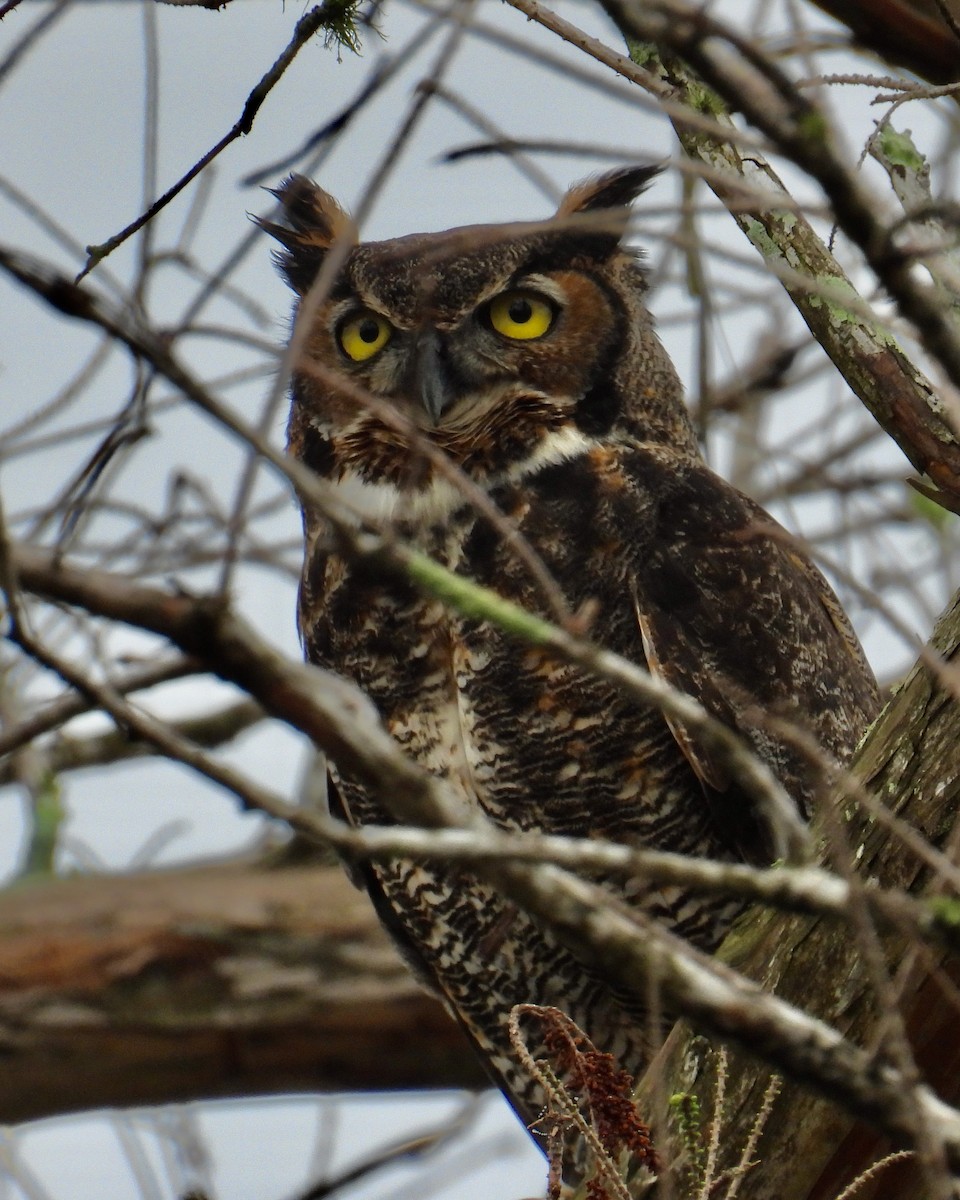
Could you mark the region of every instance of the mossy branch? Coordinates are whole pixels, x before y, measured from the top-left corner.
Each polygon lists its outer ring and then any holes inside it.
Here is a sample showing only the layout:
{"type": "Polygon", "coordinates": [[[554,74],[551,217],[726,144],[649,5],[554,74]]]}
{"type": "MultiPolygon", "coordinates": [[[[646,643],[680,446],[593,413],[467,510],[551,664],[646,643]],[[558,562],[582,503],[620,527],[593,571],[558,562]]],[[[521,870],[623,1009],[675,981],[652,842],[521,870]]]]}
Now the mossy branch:
{"type": "MultiPolygon", "coordinates": [[[[938,500],[945,508],[960,511],[960,438],[932,384],[914,364],[858,292],[813,226],[802,214],[768,161],[758,152],[741,153],[733,136],[727,141],[711,137],[672,116],[684,152],[704,165],[707,182],[752,244],[777,275],[803,319],[853,391],[921,474],[929,477],[943,494],[938,500]]],[[[709,35],[717,40],[718,23],[701,21],[693,9],[682,3],[663,3],[648,10],[632,3],[605,3],[605,8],[624,33],[632,60],[650,74],[655,95],[668,85],[673,103],[683,101],[694,114],[708,113],[735,133],[730,107],[731,102],[772,139],[772,143],[824,186],[845,232],[859,247],[950,375],[960,368],[960,345],[950,314],[937,304],[932,292],[894,267],[890,232],[865,199],[863,187],[840,162],[833,149],[824,117],[783,78],[763,79],[724,66],[704,48],[709,35]],[[711,73],[711,88],[677,56],[682,44],[684,54],[711,73]],[[774,97],[777,117],[764,120],[763,106],[774,97]],[[863,219],[858,225],[851,212],[856,209],[863,219]]],[[[734,47],[738,41],[730,32],[725,39],[734,47]]]]}

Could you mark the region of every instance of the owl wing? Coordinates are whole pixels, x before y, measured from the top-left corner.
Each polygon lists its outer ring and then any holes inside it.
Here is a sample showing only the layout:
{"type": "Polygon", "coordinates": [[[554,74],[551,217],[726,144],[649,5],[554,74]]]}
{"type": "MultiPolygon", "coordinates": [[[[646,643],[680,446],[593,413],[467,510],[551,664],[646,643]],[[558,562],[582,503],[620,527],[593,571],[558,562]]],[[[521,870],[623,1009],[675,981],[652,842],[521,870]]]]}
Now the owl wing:
{"type": "MultiPolygon", "coordinates": [[[[769,718],[781,718],[801,726],[831,757],[845,761],[879,706],[876,684],[851,625],[827,582],[790,537],[767,513],[694,459],[665,453],[637,451],[625,457],[625,473],[650,518],[634,554],[632,575],[637,622],[649,671],[675,688],[697,698],[707,711],[735,730],[777,774],[806,817],[817,785],[817,767],[769,718]]],[[[770,832],[714,750],[680,721],[667,717],[674,738],[699,779],[721,829],[747,860],[769,862],[775,855],[770,832]]]]}

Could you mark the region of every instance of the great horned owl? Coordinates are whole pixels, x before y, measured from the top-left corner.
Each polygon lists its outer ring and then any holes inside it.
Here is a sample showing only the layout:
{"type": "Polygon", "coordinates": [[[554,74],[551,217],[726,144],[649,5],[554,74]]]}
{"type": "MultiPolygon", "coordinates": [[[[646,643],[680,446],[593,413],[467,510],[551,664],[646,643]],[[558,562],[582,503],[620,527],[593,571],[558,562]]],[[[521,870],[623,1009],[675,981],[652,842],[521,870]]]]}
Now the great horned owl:
{"type": "MultiPolygon", "coordinates": [[[[549,615],[527,563],[438,460],[437,450],[489,498],[544,563],[572,610],[592,610],[591,637],[692,695],[746,739],[779,776],[803,812],[809,810],[817,774],[765,714],[799,723],[836,759],[846,759],[878,707],[876,684],[841,606],[818,571],[764,511],[713,473],[700,455],[676,373],[652,327],[638,255],[621,245],[629,206],[655,172],[643,167],[616,171],[571,189],[553,218],[533,224],[480,226],[354,245],[349,220],[334,200],[305,178],[292,177],[278,191],[284,221],[264,227],[283,244],[279,266],[302,302],[327,261],[329,277],[311,300],[302,352],[293,370],[289,452],[337,486],[360,520],[412,543],[451,569],[540,614],[549,615]],[[336,242],[341,260],[334,270],[326,255],[336,242]]],[[[308,659],[351,677],[371,696],[399,745],[500,827],[613,839],[718,859],[771,859],[766,828],[736,783],[689,732],[580,671],[509,639],[488,623],[459,616],[396,578],[382,578],[340,556],[320,515],[308,511],[298,620],[308,659]]],[[[634,1074],[649,1056],[643,1015],[545,931],[464,869],[400,862],[365,866],[362,875],[381,916],[422,979],[442,995],[524,1121],[535,1121],[545,1099],[511,1050],[505,1023],[516,1003],[555,1005],[634,1074]]],[[[715,948],[740,906],[632,881],[622,893],[703,949],[715,948]]],[[[330,785],[348,819],[360,825],[390,821],[380,805],[333,766],[330,785]]]]}

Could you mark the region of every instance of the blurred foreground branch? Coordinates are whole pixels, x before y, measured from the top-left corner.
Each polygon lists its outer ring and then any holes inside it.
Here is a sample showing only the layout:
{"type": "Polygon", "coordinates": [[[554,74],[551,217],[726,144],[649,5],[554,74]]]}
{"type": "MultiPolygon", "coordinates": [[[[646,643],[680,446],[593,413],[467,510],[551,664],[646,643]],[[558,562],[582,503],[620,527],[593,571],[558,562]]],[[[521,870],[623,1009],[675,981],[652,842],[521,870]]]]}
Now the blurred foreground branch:
{"type": "MultiPolygon", "coordinates": [[[[701,1029],[734,1041],[843,1106],[852,1117],[864,1118],[900,1141],[931,1140],[951,1168],[960,1168],[960,1114],[937,1102],[924,1085],[907,1077],[895,1062],[880,1060],[844,1034],[845,1020],[835,1028],[810,1011],[810,994],[834,996],[849,980],[856,941],[845,928],[830,933],[830,951],[801,966],[796,1008],[713,964],[662,930],[613,904],[595,885],[552,867],[490,862],[476,868],[548,924],[583,957],[628,992],[643,994],[651,979],[657,980],[670,1007],[693,1017],[701,1029]]],[[[385,797],[397,819],[442,826],[460,823],[449,808],[443,787],[403,759],[350,684],[272,653],[219,602],[201,601],[117,581],[110,587],[104,574],[72,572],[32,552],[14,558],[24,587],[167,633],[187,653],[204,655],[214,671],[250,689],[268,710],[297,724],[385,797]]],[[[881,763],[900,763],[906,738],[918,788],[904,788],[902,778],[883,786],[911,821],[924,821],[931,845],[942,844],[955,809],[955,786],[940,786],[959,777],[956,701],[921,666],[915,683],[894,703],[893,717],[877,725],[869,752],[881,763]],[[916,687],[925,688],[917,720],[909,723],[900,708],[912,703],[916,687]],[[920,800],[928,801],[931,811],[912,811],[920,800]],[[929,775],[919,767],[932,762],[929,775]]],[[[889,848],[895,881],[920,877],[911,854],[879,824],[873,832],[889,848]]],[[[959,641],[952,615],[941,638],[948,659],[959,641]]],[[[844,1018],[849,1003],[828,1016],[844,1018]]],[[[867,974],[867,993],[876,982],[867,974]]]]}

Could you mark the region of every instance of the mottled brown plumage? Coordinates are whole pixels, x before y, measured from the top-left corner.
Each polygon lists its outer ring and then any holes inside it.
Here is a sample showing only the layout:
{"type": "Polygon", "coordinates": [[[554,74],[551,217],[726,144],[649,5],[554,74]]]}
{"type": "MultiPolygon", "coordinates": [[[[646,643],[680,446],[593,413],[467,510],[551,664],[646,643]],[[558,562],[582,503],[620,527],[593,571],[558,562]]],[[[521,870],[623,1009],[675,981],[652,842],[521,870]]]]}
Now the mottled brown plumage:
{"type": "MultiPolygon", "coordinates": [[[[620,246],[629,204],[654,173],[645,167],[616,172],[572,189],[555,218],[528,226],[483,226],[350,247],[311,317],[294,375],[290,451],[338,486],[360,521],[397,533],[450,568],[539,613],[546,607],[529,569],[422,445],[438,448],[490,498],[542,558],[572,609],[593,605],[592,636],[694,696],[753,745],[806,812],[814,796],[816,772],[765,720],[765,713],[799,723],[835,758],[846,759],[878,706],[876,688],[855,636],[825,580],[769,516],[709,470],[700,455],[674,369],[652,329],[638,257],[620,246]]],[[[695,855],[762,861],[773,856],[769,831],[723,765],[687,731],[545,654],[510,641],[489,624],[459,617],[404,583],[370,574],[338,557],[322,519],[308,512],[299,623],[308,658],[352,677],[370,694],[399,745],[497,823],[508,828],[602,836],[695,855]]],[[[404,863],[364,867],[364,880],[380,912],[420,975],[445,998],[526,1122],[536,1119],[544,1098],[515,1061],[504,1028],[513,1004],[557,1005],[629,1070],[637,1071],[649,1052],[640,1006],[619,999],[548,934],[462,869],[404,863]]],[[[349,221],[332,198],[296,176],[279,191],[285,221],[265,226],[284,246],[279,265],[302,298],[318,275],[334,240],[351,238],[349,221]]],[[[692,897],[633,880],[624,893],[702,948],[713,950],[740,906],[731,901],[692,897]]],[[[333,770],[333,785],[351,821],[382,823],[389,818],[361,788],[333,770]]]]}

